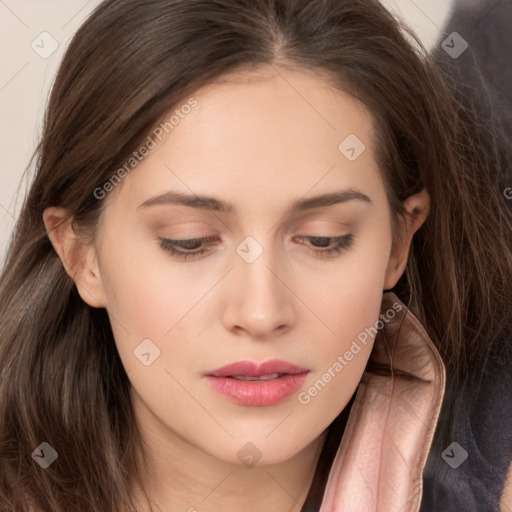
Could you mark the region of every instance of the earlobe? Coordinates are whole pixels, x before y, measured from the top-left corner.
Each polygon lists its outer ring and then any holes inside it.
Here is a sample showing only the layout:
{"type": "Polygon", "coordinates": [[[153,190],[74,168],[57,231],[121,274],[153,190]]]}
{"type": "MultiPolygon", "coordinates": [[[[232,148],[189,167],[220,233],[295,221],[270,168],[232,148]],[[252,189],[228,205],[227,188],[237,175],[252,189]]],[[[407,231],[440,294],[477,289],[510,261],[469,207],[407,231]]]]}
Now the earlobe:
{"type": "Polygon", "coordinates": [[[94,245],[86,241],[73,226],[72,219],[69,213],[66,209],[58,207],[48,207],[43,213],[43,219],[48,236],[66,272],[74,280],[81,298],[92,307],[106,307],[105,296],[94,245]]]}
{"type": "Polygon", "coordinates": [[[406,267],[410,248],[414,234],[422,225],[428,216],[430,209],[430,196],[425,187],[418,193],[410,196],[404,201],[405,213],[399,217],[399,224],[400,238],[394,241],[388,263],[384,286],[384,290],[392,289],[396,284],[404,272],[406,267]]]}

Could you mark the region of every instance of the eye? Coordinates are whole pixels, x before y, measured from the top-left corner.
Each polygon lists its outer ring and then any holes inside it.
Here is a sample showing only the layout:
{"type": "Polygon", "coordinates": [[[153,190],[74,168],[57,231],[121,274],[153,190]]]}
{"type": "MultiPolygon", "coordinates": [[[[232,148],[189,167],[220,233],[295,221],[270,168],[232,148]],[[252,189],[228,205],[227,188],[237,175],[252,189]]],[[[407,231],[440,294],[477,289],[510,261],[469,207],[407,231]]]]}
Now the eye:
{"type": "Polygon", "coordinates": [[[324,249],[314,249],[314,253],[321,257],[334,257],[351,247],[353,240],[353,235],[351,234],[336,237],[300,236],[294,238],[301,240],[311,240],[313,247],[321,247],[324,249]]]}
{"type": "MultiPolygon", "coordinates": [[[[190,256],[201,255],[207,252],[208,248],[201,246],[205,243],[214,241],[216,237],[209,236],[209,237],[181,240],[175,240],[159,237],[161,248],[173,255],[185,259],[190,256]]],[[[216,245],[220,242],[217,242],[213,245],[216,245]]]]}
{"type": "MultiPolygon", "coordinates": [[[[214,245],[218,245],[220,242],[216,237],[210,236],[208,237],[180,240],[175,240],[159,237],[161,248],[172,255],[184,259],[207,253],[209,249],[205,244],[209,242],[214,245]]],[[[337,237],[300,236],[295,238],[301,240],[310,240],[315,248],[313,252],[321,257],[334,257],[340,254],[351,246],[353,242],[353,234],[349,234],[337,237]]]]}

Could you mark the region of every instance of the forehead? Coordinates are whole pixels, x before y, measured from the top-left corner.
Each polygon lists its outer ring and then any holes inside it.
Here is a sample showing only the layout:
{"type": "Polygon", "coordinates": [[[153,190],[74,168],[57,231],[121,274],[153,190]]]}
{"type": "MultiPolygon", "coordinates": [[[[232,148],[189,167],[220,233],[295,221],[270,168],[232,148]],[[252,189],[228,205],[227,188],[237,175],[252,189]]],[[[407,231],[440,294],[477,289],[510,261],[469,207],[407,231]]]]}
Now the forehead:
{"type": "Polygon", "coordinates": [[[338,150],[339,140],[350,133],[358,134],[361,139],[368,139],[373,128],[373,121],[367,108],[349,94],[330,85],[319,77],[313,76],[312,70],[290,69],[272,65],[249,71],[233,73],[223,76],[213,83],[198,90],[194,95],[199,104],[189,116],[191,122],[179,124],[173,132],[175,136],[183,135],[190,139],[196,137],[204,143],[228,142],[227,135],[232,146],[243,147],[247,155],[255,154],[262,158],[262,150],[276,149],[276,156],[280,156],[278,149],[284,142],[296,152],[286,155],[292,159],[295,154],[300,155],[312,148],[323,147],[338,150]]]}
{"type": "MultiPolygon", "coordinates": [[[[121,186],[126,189],[125,197],[133,207],[155,194],[171,190],[192,193],[224,196],[231,202],[252,200],[259,196],[261,205],[267,201],[281,201],[285,192],[289,189],[291,198],[303,196],[310,190],[315,194],[336,187],[360,188],[364,183],[371,188],[381,183],[374,157],[374,138],[372,117],[367,108],[347,93],[334,88],[324,81],[303,70],[268,66],[257,70],[233,73],[197,90],[192,96],[197,103],[194,108],[184,110],[162,141],[155,140],[157,148],[136,167],[121,186]],[[360,152],[356,159],[346,157],[347,144],[360,152]]],[[[162,118],[163,123],[180,109],[180,104],[176,106],[162,118]]]]}

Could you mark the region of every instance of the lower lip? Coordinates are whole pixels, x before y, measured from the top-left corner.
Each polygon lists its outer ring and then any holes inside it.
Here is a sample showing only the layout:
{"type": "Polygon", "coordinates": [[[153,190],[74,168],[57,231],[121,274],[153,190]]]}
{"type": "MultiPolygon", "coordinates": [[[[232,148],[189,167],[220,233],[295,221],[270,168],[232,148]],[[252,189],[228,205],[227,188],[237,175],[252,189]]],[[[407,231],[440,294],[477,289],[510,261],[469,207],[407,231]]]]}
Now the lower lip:
{"type": "Polygon", "coordinates": [[[305,381],[308,372],[296,374],[291,374],[275,379],[264,381],[246,381],[225,377],[206,376],[206,378],[213,388],[230,399],[240,404],[251,406],[268,406],[276,404],[288,397],[298,389],[305,381]]]}

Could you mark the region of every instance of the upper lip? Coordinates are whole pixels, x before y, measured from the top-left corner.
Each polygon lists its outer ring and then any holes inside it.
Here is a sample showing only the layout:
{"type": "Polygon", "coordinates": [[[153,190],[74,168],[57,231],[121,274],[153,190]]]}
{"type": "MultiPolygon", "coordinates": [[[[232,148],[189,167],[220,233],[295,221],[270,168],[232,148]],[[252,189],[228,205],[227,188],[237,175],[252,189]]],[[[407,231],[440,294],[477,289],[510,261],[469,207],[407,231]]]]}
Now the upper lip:
{"type": "Polygon", "coordinates": [[[255,377],[259,377],[276,373],[287,374],[297,374],[310,371],[309,370],[285,361],[275,359],[259,363],[250,361],[240,361],[232,363],[207,373],[206,376],[225,377],[240,376],[255,377]]]}

